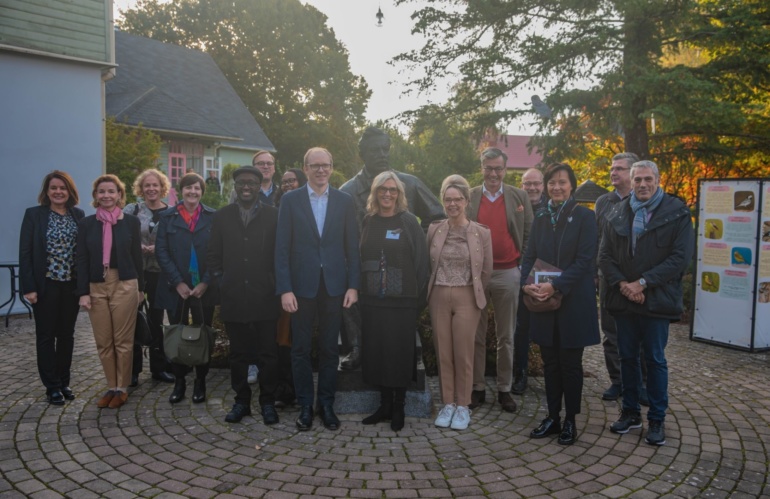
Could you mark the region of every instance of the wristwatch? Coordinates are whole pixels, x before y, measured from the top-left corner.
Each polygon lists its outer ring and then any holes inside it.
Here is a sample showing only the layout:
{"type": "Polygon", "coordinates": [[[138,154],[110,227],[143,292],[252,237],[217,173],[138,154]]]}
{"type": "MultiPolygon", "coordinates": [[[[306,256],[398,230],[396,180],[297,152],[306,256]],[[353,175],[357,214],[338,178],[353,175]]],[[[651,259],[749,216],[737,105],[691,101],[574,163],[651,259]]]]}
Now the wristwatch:
{"type": "Polygon", "coordinates": [[[644,288],[648,287],[647,286],[647,282],[642,276],[639,280],[639,284],[644,288]]]}

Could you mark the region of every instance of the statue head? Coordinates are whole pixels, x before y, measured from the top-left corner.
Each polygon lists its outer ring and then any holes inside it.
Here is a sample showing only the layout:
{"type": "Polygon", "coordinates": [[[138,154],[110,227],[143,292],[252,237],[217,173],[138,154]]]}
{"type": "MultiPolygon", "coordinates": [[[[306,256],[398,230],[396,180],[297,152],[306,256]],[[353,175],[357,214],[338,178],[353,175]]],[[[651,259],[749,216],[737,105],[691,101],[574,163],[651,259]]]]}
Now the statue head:
{"type": "Polygon", "coordinates": [[[364,169],[370,176],[375,176],[382,172],[390,169],[389,161],[390,139],[386,132],[376,127],[367,127],[362,136],[359,142],[359,155],[364,163],[364,169]]]}

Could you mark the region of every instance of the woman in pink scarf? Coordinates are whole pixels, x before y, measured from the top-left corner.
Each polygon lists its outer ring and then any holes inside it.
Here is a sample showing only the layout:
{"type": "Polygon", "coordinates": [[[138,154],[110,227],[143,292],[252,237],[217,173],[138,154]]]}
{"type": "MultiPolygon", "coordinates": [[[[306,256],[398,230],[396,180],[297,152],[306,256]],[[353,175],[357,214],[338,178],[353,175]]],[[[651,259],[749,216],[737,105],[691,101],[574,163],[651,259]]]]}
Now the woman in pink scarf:
{"type": "Polygon", "coordinates": [[[100,359],[105,373],[108,390],[96,403],[99,408],[119,408],[128,400],[127,390],[131,377],[136,312],[143,295],[143,266],[140,225],[139,219],[131,215],[123,214],[121,209],[125,202],[125,186],[115,175],[107,174],[97,178],[93,185],[93,206],[97,209],[96,214],[83,218],[78,233],[77,257],[78,291],[80,306],[88,310],[100,359]]]}

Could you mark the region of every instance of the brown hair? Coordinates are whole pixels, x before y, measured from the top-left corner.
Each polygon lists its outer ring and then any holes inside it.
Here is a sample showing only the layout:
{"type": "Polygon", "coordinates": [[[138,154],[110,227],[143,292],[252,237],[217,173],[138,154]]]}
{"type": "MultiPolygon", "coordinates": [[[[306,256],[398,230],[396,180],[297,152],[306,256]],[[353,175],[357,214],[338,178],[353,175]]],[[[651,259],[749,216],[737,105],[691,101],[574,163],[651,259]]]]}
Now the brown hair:
{"type": "Polygon", "coordinates": [[[92,194],[93,200],[91,204],[94,207],[99,207],[98,202],[96,199],[96,195],[98,187],[101,183],[111,183],[115,184],[120,195],[117,206],[122,209],[125,204],[126,198],[126,190],[125,185],[115,174],[106,174],[98,177],[94,180],[92,194]]]}
{"type": "Polygon", "coordinates": [[[184,187],[198,183],[201,188],[201,195],[205,195],[205,182],[203,178],[198,174],[194,172],[188,172],[180,179],[178,184],[180,192],[184,187]]]}
{"type": "Polygon", "coordinates": [[[39,204],[45,206],[50,206],[51,202],[46,191],[49,189],[51,181],[55,178],[61,180],[65,185],[69,193],[69,197],[65,205],[68,208],[73,207],[79,203],[79,195],[72,177],[66,172],[58,170],[53,170],[44,177],[41,190],[38,197],[39,204]]]}

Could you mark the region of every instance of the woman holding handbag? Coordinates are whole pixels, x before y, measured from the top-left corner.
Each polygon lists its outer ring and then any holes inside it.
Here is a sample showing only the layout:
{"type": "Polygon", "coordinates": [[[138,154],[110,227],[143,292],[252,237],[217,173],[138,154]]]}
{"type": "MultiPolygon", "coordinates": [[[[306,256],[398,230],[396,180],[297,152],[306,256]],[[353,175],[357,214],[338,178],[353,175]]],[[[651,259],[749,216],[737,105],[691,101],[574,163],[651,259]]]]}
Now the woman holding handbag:
{"type": "MultiPolygon", "coordinates": [[[[150,371],[154,380],[169,383],[174,382],[174,376],[168,372],[171,366],[167,361],[163,349],[163,329],[164,309],[155,306],[160,270],[155,254],[155,244],[161,213],[169,207],[163,200],[169,193],[170,185],[167,176],[157,169],[149,169],[142,172],[136,179],[133,185],[133,192],[140,200],[125,207],[123,212],[136,216],[141,221],[142,251],[144,262],[144,273],[146,294],[149,307],[148,318],[152,339],[149,355],[150,371]]],[[[131,383],[129,386],[136,386],[143,362],[141,345],[135,342],[131,383]]]]}
{"type": "Polygon", "coordinates": [[[37,360],[39,375],[45,388],[47,401],[53,405],[64,405],[65,400],[72,400],[76,397],[70,387],[70,372],[74,343],[74,330],[78,312],[78,299],[76,288],[75,256],[79,221],[84,217],[84,212],[75,206],[80,202],[77,189],[70,175],[63,171],[55,170],[45,176],[38,198],[39,205],[26,210],[20,232],[19,257],[19,282],[24,298],[32,305],[35,321],[37,360]]]}
{"type": "MultiPolygon", "coordinates": [[[[206,261],[207,247],[210,236],[214,211],[200,202],[205,192],[205,180],[197,173],[188,173],[179,180],[178,186],[181,192],[181,202],[161,214],[155,246],[156,257],[162,273],[158,283],[156,307],[167,309],[170,324],[189,324],[188,312],[192,314],[193,323],[211,325],[217,300],[217,291],[212,287],[206,261]]],[[[176,363],[171,363],[176,384],[168,401],[173,404],[183,400],[186,390],[186,376],[192,368],[176,363]]],[[[195,367],[196,374],[192,399],[194,403],[204,402],[206,398],[205,378],[208,372],[208,362],[195,367]]]]}
{"type": "Polygon", "coordinates": [[[534,220],[529,243],[522,264],[522,291],[536,302],[552,301],[557,292],[561,294],[561,302],[555,310],[538,311],[530,307],[530,333],[532,341],[540,346],[544,369],[548,416],[530,434],[530,438],[541,438],[558,434],[558,444],[572,445],[578,436],[574,418],[580,411],[583,382],[582,358],[584,347],[599,343],[598,321],[594,277],[597,246],[597,226],[594,212],[577,204],[573,196],[577,182],[574,172],[566,163],[555,163],[546,168],[544,179],[549,199],[546,211],[539,214],[534,220]],[[538,258],[562,272],[550,282],[527,284],[527,279],[538,258]],[[566,416],[562,426],[560,417],[563,398],[566,416]]]}

